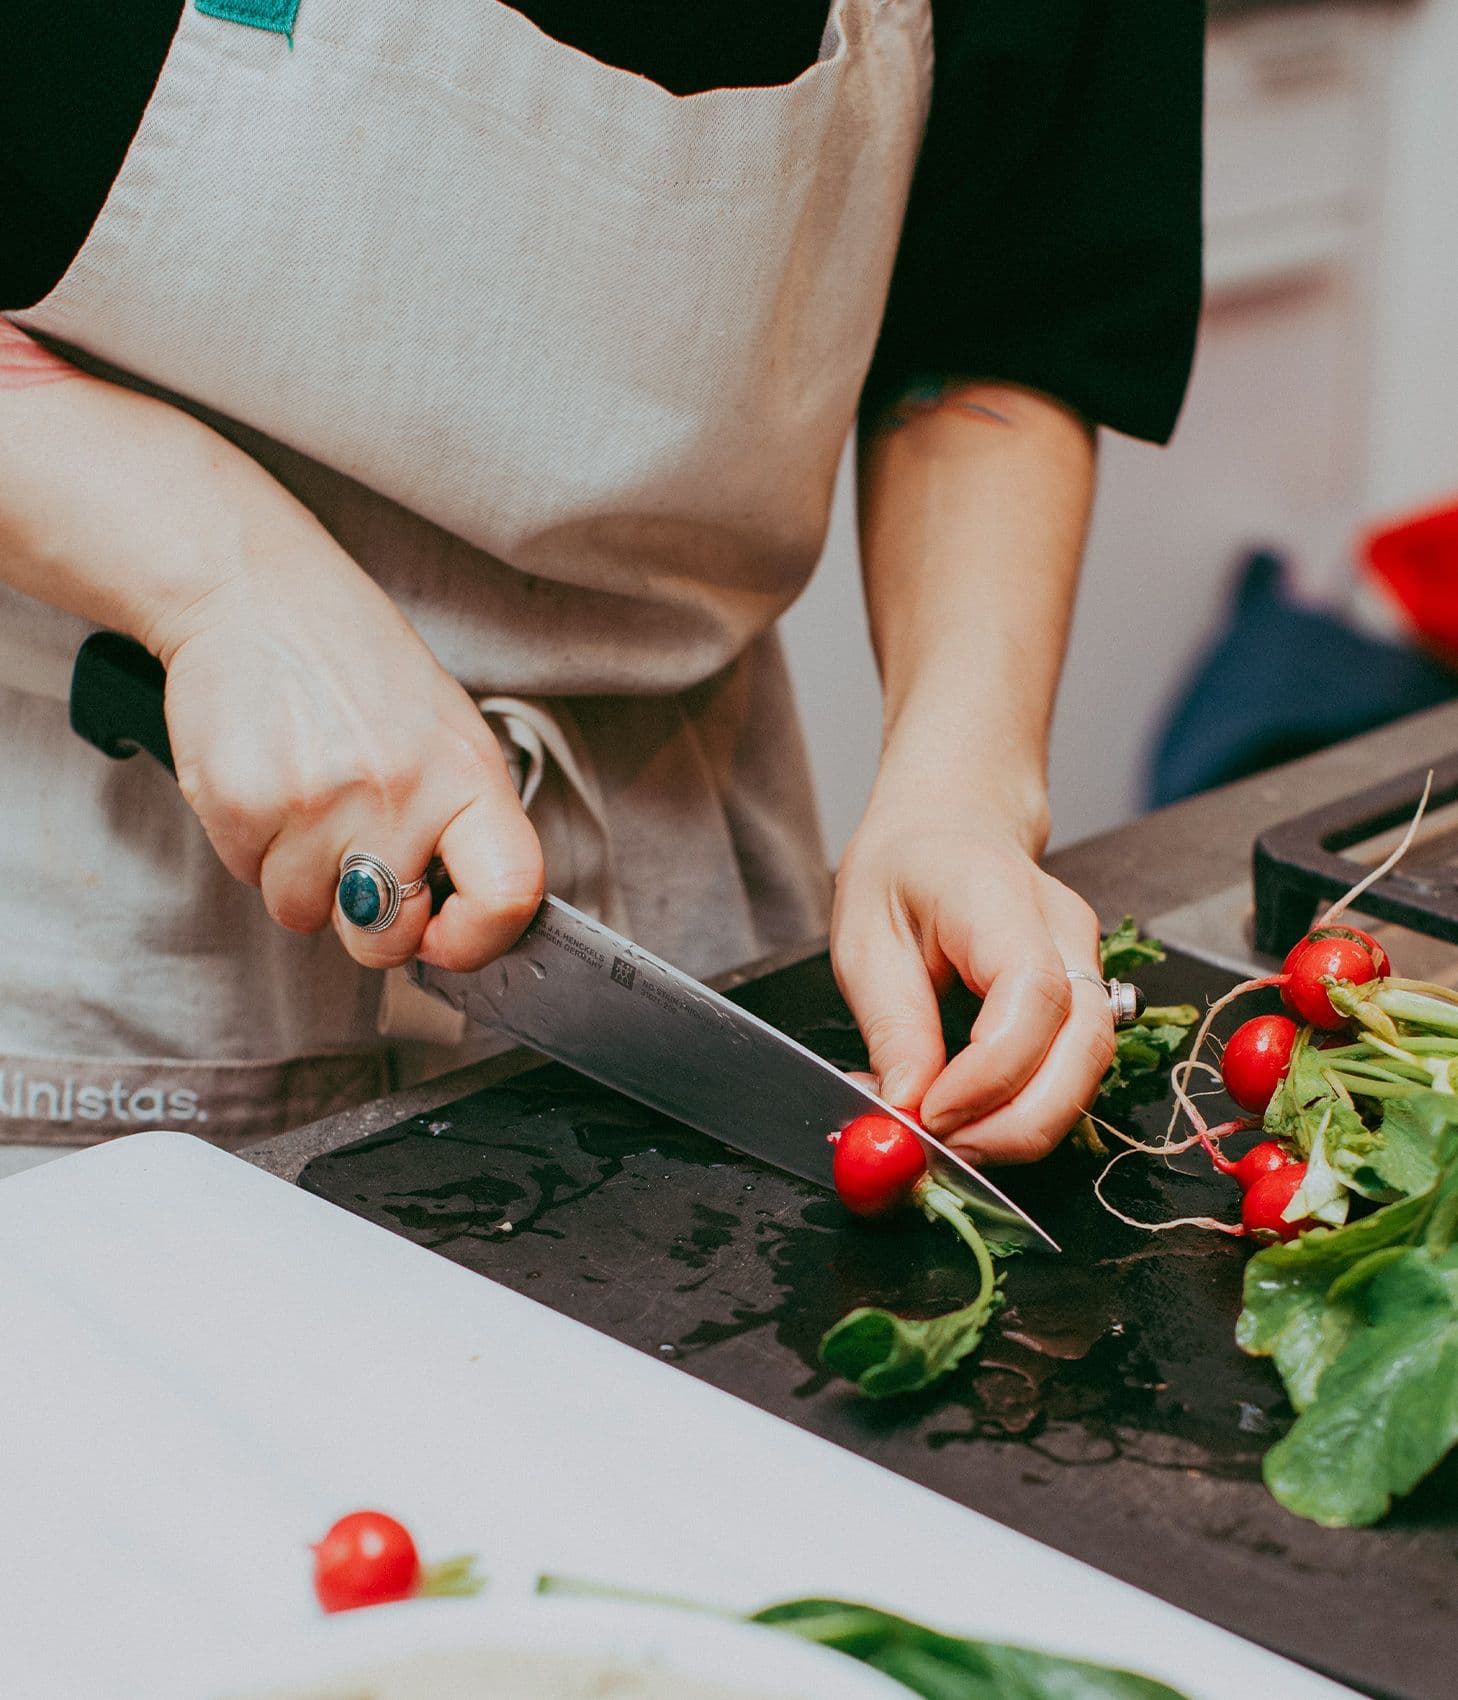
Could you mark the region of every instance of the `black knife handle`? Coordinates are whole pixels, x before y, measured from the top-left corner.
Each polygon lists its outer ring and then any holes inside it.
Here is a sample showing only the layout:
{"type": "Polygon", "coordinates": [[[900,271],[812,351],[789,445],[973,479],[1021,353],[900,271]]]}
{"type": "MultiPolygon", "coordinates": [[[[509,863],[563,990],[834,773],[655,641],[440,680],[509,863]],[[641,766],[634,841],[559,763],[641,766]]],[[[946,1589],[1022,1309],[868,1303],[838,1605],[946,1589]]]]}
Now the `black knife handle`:
{"type": "Polygon", "coordinates": [[[176,776],[164,712],[165,672],[161,663],[140,644],[118,632],[100,631],[91,634],[80,646],[73,669],[69,703],[71,728],[112,759],[127,759],[143,749],[176,776]]]}
{"type": "MultiPolygon", "coordinates": [[[[151,755],[175,778],[175,767],[164,713],[165,671],[161,663],[135,640],[112,631],[99,631],[88,636],[79,649],[73,668],[69,702],[71,729],[112,759],[129,759],[141,750],[151,755]]],[[[433,857],[425,873],[432,900],[432,913],[438,912],[454,888],[442,861],[433,857]]]]}

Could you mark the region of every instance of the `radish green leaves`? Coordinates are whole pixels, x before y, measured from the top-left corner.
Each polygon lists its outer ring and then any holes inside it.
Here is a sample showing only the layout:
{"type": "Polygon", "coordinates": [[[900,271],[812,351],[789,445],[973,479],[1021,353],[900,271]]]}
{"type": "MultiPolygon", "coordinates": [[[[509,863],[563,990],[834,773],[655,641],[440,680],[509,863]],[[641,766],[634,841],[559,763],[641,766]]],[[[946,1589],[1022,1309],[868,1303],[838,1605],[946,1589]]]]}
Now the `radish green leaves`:
{"type": "Polygon", "coordinates": [[[848,1313],[825,1334],[820,1344],[820,1357],[828,1368],[856,1383],[862,1393],[870,1397],[883,1397],[922,1389],[941,1379],[978,1347],[988,1322],[1000,1303],[1000,1288],[994,1288],[969,1305],[930,1319],[903,1318],[881,1308],[861,1307],[848,1313]]]}
{"type": "Polygon", "coordinates": [[[926,1700],[1182,1700],[1175,1690],[1156,1680],[1130,1672],[1067,1659],[1024,1648],[951,1636],[878,1609],[836,1600],[801,1599],[756,1612],[751,1621],[784,1630],[846,1654],[878,1670],[926,1700]]]}
{"type": "Polygon", "coordinates": [[[1291,1511],[1332,1527],[1370,1524],[1436,1466],[1458,1440],[1458,1105],[1448,1094],[1425,1093],[1403,1101],[1403,1136],[1417,1149],[1422,1141],[1435,1178],[1424,1194],[1399,1200],[1337,1231],[1308,1233],[1297,1242],[1263,1250],[1248,1264],[1237,1341],[1248,1353],[1271,1356],[1299,1415],[1291,1430],[1265,1456],[1264,1475],[1272,1494],[1291,1511]]]}

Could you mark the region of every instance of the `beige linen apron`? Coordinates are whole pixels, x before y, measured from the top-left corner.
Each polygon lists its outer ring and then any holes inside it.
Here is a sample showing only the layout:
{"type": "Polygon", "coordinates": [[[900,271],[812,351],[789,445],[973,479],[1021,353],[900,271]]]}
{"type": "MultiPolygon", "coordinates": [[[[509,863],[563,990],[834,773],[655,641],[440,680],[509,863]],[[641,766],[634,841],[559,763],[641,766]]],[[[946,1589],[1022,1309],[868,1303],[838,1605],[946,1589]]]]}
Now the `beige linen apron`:
{"type": "MultiPolygon", "coordinates": [[[[875,342],[931,86],[929,0],[836,0],[816,63],[785,87],[713,90],[684,99],[560,44],[495,0],[302,0],[292,39],[187,9],[138,134],[95,227],[55,291],[13,320],[115,380],[161,393],[233,438],[296,494],[396,600],[516,754],[554,889],[703,975],[823,929],[828,885],[775,620],[803,586],[822,545],[836,465],[875,342]]],[[[369,1095],[386,1085],[380,978],[357,969],[329,934],[304,940],[272,927],[255,893],[229,880],[167,776],[146,760],[112,764],[72,737],[60,702],[83,624],[6,591],[0,594],[0,777],[8,817],[0,853],[0,1137],[78,1143],[151,1125],[184,1125],[228,1143],[257,1137],[369,1095]]],[[[413,1033],[418,1006],[384,998],[384,1026],[413,1033]]]]}

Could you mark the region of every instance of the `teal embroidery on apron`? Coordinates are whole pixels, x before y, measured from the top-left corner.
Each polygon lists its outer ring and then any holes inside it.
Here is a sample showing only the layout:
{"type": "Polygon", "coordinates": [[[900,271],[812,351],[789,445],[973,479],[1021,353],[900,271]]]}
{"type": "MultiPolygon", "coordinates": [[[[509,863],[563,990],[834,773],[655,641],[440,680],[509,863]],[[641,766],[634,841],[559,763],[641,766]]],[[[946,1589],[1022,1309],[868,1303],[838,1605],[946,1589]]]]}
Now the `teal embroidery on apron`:
{"type": "Polygon", "coordinates": [[[208,16],[284,35],[292,48],[294,25],[300,0],[194,0],[197,11],[208,16]]]}

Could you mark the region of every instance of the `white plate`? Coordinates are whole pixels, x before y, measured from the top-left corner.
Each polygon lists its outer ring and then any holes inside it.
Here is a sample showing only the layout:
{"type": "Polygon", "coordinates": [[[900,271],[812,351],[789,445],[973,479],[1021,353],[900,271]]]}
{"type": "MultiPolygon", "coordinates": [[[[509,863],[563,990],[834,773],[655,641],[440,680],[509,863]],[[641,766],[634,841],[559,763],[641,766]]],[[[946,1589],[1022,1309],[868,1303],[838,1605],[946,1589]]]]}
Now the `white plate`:
{"type": "MultiPolygon", "coordinates": [[[[232,1682],[212,1691],[207,1700],[272,1700],[313,1694],[318,1687],[416,1659],[426,1664],[428,1655],[472,1651],[519,1656],[524,1664],[543,1655],[572,1656],[594,1666],[647,1671],[685,1683],[698,1680],[746,1700],[906,1700],[908,1690],[856,1661],[778,1630],[675,1608],[566,1599],[424,1600],[337,1614],[267,1651],[249,1671],[245,1687],[232,1682]]],[[[352,1684],[338,1692],[357,1700],[352,1684]]]]}

